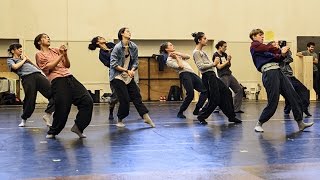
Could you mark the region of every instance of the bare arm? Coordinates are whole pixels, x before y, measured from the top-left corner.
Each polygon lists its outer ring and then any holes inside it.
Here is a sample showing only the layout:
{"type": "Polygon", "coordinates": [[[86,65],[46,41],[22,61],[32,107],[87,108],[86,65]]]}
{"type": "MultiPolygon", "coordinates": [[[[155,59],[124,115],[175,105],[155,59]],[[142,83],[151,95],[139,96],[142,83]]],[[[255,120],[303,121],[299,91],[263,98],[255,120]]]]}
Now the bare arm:
{"type": "Polygon", "coordinates": [[[297,55],[295,56],[303,57],[302,53],[301,52],[299,52],[295,54],[297,55]]]}
{"type": "Polygon", "coordinates": [[[25,57],[23,60],[18,63],[10,65],[12,66],[10,67],[14,70],[18,70],[17,69],[21,68],[21,67],[27,60],[25,57]]]}

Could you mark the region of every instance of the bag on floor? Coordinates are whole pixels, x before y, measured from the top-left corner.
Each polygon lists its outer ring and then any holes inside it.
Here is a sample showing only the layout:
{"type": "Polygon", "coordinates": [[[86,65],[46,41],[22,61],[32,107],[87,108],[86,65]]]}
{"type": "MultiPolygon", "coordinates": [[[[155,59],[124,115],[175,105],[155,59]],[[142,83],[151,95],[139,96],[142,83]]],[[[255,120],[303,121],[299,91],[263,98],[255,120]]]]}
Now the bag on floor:
{"type": "Polygon", "coordinates": [[[181,93],[182,95],[182,91],[180,87],[175,85],[173,86],[171,86],[170,89],[167,99],[169,101],[180,101],[182,100],[181,93]]]}

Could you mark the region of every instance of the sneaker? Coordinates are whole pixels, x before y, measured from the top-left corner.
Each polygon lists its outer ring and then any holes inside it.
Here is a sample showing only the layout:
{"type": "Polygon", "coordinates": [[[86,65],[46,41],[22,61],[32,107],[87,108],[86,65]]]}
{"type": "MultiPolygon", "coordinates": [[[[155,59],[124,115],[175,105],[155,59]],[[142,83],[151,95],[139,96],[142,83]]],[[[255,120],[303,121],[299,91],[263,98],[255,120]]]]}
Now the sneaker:
{"type": "Polygon", "coordinates": [[[80,138],[87,138],[85,137],[87,136],[82,133],[81,132],[76,124],[75,123],[71,129],[72,132],[76,133],[79,137],[80,138]]]}
{"type": "Polygon", "coordinates": [[[238,111],[234,112],[236,113],[244,113],[244,111],[240,110],[238,111]]]}
{"type": "Polygon", "coordinates": [[[196,107],[193,112],[193,115],[199,115],[199,110],[201,109],[196,107]]]}
{"type": "Polygon", "coordinates": [[[229,122],[238,123],[242,123],[242,121],[235,117],[230,119],[229,118],[229,122]]]}
{"type": "Polygon", "coordinates": [[[20,124],[17,126],[21,127],[25,127],[26,123],[26,122],[27,121],[22,119],[20,124]]]}
{"type": "Polygon", "coordinates": [[[148,124],[152,127],[153,127],[154,129],[155,125],[151,119],[148,114],[144,114],[143,116],[144,122],[148,124]]]}
{"type": "Polygon", "coordinates": [[[117,122],[116,126],[120,128],[125,127],[125,124],[122,122],[117,122]]]}
{"type": "Polygon", "coordinates": [[[304,111],[304,113],[305,113],[307,117],[311,117],[312,116],[308,110],[304,111]]]}
{"type": "Polygon", "coordinates": [[[207,121],[203,120],[199,120],[199,123],[202,125],[207,125],[208,124],[207,121]]]}
{"type": "Polygon", "coordinates": [[[46,113],[43,117],[42,117],[44,122],[45,122],[48,127],[51,127],[52,125],[50,121],[52,120],[50,120],[51,114],[46,113]]]}
{"type": "Polygon", "coordinates": [[[51,134],[47,134],[46,137],[48,139],[55,139],[55,135],[51,134]]]}
{"type": "Polygon", "coordinates": [[[307,128],[311,127],[314,123],[315,122],[308,123],[302,122],[304,121],[299,121],[298,123],[299,131],[302,131],[307,128]]]}
{"type": "Polygon", "coordinates": [[[177,115],[177,117],[182,119],[186,119],[186,116],[182,113],[179,112],[177,115]]]}
{"type": "Polygon", "coordinates": [[[264,130],[262,128],[262,124],[258,121],[254,129],[256,132],[264,132],[264,130]]]}

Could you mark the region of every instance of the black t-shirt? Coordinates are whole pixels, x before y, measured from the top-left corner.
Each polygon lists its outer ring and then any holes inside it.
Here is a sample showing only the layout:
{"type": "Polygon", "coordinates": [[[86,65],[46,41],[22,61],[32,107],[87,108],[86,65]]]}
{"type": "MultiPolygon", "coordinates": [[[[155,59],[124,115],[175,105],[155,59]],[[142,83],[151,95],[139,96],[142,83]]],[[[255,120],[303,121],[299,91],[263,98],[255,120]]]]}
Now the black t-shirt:
{"type": "MultiPolygon", "coordinates": [[[[230,69],[230,65],[226,65],[224,68],[220,69],[217,68],[218,76],[221,77],[225,75],[231,75],[232,73],[232,71],[230,69]]],[[[220,58],[220,64],[225,63],[223,62],[227,61],[227,55],[226,53],[222,53],[222,55],[221,55],[217,52],[216,51],[213,55],[212,61],[213,59],[213,62],[215,58],[218,57],[220,58]]]]}

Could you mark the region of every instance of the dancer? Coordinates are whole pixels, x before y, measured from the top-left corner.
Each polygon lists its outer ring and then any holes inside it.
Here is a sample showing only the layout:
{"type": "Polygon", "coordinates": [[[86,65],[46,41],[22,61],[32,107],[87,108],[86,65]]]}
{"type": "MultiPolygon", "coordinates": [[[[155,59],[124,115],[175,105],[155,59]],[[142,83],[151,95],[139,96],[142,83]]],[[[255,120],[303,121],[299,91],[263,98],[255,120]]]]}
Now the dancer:
{"type": "Polygon", "coordinates": [[[110,80],[111,84],[114,88],[116,93],[119,100],[118,118],[117,127],[126,127],[122,120],[129,115],[130,101],[131,100],[135,106],[140,115],[144,120],[144,122],[148,124],[152,127],[156,127],[150,118],[148,114],[148,110],[144,104],[142,103],[142,99],[139,88],[134,80],[135,71],[138,67],[138,49],[136,44],[130,41],[131,33],[128,28],[124,27],[119,30],[118,34],[118,38],[120,42],[116,44],[111,54],[110,71],[110,80]]]}
{"type": "MultiPolygon", "coordinates": [[[[111,52],[113,49],[115,45],[114,43],[105,41],[105,38],[99,36],[95,36],[91,41],[91,44],[89,44],[88,49],[91,50],[95,50],[96,48],[100,48],[99,53],[99,58],[102,63],[107,67],[110,68],[110,62],[111,52]]],[[[110,88],[112,93],[110,97],[109,104],[109,120],[114,120],[113,112],[116,104],[118,101],[115,91],[111,84],[110,83],[110,88]]]]}
{"type": "MultiPolygon", "coordinates": [[[[290,65],[290,63],[292,63],[293,62],[292,53],[289,49],[284,60],[279,63],[280,68],[284,75],[286,75],[290,81],[293,86],[293,87],[301,99],[302,101],[303,109],[302,109],[305,114],[309,117],[312,116],[309,112],[308,109],[310,102],[310,91],[293,75],[293,71],[290,65]]],[[[287,100],[285,100],[285,105],[284,112],[285,114],[289,114],[291,110],[291,106],[287,100]]],[[[281,48],[283,47],[279,46],[279,43],[274,41],[268,42],[275,47],[281,48]]],[[[280,40],[280,44],[281,46],[281,42],[280,40]]]]}
{"type": "Polygon", "coordinates": [[[202,50],[207,44],[207,38],[203,32],[198,32],[196,33],[192,33],[196,46],[193,52],[193,57],[196,64],[199,70],[202,74],[202,81],[207,90],[208,102],[202,109],[199,113],[198,117],[199,123],[204,125],[208,123],[205,121],[211,114],[218,105],[226,116],[229,118],[229,122],[239,123],[243,122],[235,117],[233,103],[232,94],[228,87],[219,79],[217,77],[213,69],[219,64],[219,60],[217,57],[214,62],[210,61],[207,54],[202,50]]]}
{"type": "Polygon", "coordinates": [[[7,63],[10,71],[15,72],[21,79],[21,80],[25,95],[23,103],[23,113],[21,116],[21,123],[17,126],[24,127],[28,118],[31,117],[32,113],[34,112],[37,94],[38,91],[46,98],[50,101],[45,111],[45,115],[43,116],[43,120],[49,128],[51,125],[50,119],[51,115],[54,111],[54,103],[51,97],[51,90],[50,83],[45,76],[41,74],[41,70],[34,64],[32,62],[24,53],[23,55],[22,45],[18,43],[14,43],[9,46],[8,52],[13,56],[7,59],[7,63]]]}
{"type": "Polygon", "coordinates": [[[229,89],[230,87],[235,94],[233,98],[234,106],[235,113],[244,113],[241,109],[242,102],[243,96],[243,91],[241,86],[237,80],[232,74],[232,71],[230,70],[232,57],[226,53],[227,47],[227,43],[224,41],[220,41],[216,44],[215,48],[218,50],[213,54],[213,56],[212,60],[214,61],[217,57],[219,59],[219,63],[217,65],[217,69],[218,75],[220,79],[229,89]]]}
{"type": "Polygon", "coordinates": [[[50,37],[46,34],[43,33],[36,36],[34,43],[35,47],[39,50],[36,54],[36,60],[38,65],[42,70],[51,82],[51,87],[54,98],[55,108],[55,112],[53,116],[53,123],[48,132],[46,138],[53,138],[61,132],[65,126],[70,112],[71,106],[73,103],[78,109],[78,114],[77,112],[75,123],[71,129],[71,131],[77,134],[79,138],[83,138],[87,137],[83,133],[84,129],[89,125],[92,117],[93,103],[92,98],[85,87],[69,72],[70,64],[67,52],[67,48],[63,45],[58,48],[50,48],[50,37]]]}
{"type": "Polygon", "coordinates": [[[180,107],[180,109],[177,115],[178,118],[186,118],[186,117],[183,113],[188,107],[192,101],[194,97],[194,90],[196,90],[201,93],[200,94],[198,102],[193,112],[194,115],[198,115],[200,109],[204,104],[207,98],[206,93],[206,89],[202,83],[200,78],[195,73],[192,68],[186,60],[190,59],[190,56],[179,52],[176,52],[174,47],[172,43],[168,42],[164,42],[160,47],[160,52],[161,54],[165,53],[169,55],[166,62],[167,66],[168,66],[176,70],[179,74],[179,78],[183,85],[186,90],[186,96],[183,102],[180,107]]]}
{"type": "Polygon", "coordinates": [[[250,32],[249,36],[252,41],[251,45],[250,50],[254,64],[258,71],[262,72],[262,80],[265,87],[267,93],[268,103],[267,105],[261,114],[259,120],[256,125],[254,129],[257,132],[264,132],[262,125],[270,119],[276,111],[279,99],[280,93],[289,102],[292,108],[295,120],[297,121],[300,132],[313,125],[313,122],[309,123],[304,123],[302,113],[302,104],[301,100],[299,96],[295,91],[293,87],[287,77],[281,72],[279,64],[285,57],[289,49],[288,45],[284,47],[281,50],[271,45],[267,45],[263,44],[264,38],[264,32],[260,29],[255,29],[250,32]]]}

